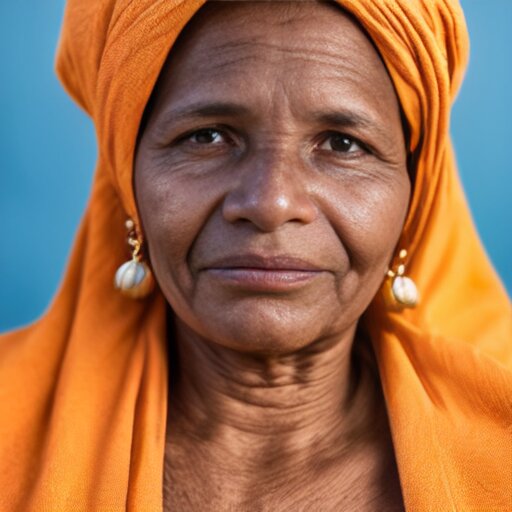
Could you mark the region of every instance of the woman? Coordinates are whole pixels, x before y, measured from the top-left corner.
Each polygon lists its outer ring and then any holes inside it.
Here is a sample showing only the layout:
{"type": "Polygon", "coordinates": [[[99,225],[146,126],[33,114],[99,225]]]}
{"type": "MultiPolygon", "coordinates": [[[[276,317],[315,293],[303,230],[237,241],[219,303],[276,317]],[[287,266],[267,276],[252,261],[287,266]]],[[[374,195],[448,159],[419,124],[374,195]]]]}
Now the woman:
{"type": "Polygon", "coordinates": [[[448,139],[449,106],[459,85],[467,54],[466,34],[459,6],[446,2],[343,0],[340,6],[321,3],[183,3],[111,0],[100,5],[74,0],[68,6],[58,61],[59,74],[71,94],[95,118],[101,154],[93,192],[64,284],[47,316],[34,326],[1,339],[2,431],[2,510],[506,510],[510,508],[511,321],[509,301],[483,254],[468,215],[457,179],[448,139]],[[133,259],[115,271],[126,257],[126,238],[133,259]],[[150,292],[149,266],[159,286],[150,292]]]}

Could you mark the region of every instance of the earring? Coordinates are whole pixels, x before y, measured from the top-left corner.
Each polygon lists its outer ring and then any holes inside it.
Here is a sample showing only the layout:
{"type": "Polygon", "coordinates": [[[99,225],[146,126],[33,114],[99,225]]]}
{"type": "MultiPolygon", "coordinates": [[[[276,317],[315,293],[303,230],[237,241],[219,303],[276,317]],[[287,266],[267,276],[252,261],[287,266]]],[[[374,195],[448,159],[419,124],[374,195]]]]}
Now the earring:
{"type": "Polygon", "coordinates": [[[128,219],[125,224],[127,231],[127,239],[132,255],[132,259],[122,264],[116,272],[114,282],[115,288],[119,290],[123,295],[133,298],[143,298],[150,294],[154,286],[154,282],[151,271],[147,264],[142,260],[141,249],[141,241],[132,219],[128,219]]]}
{"type": "Polygon", "coordinates": [[[388,282],[389,295],[391,299],[390,304],[392,306],[400,308],[413,308],[419,303],[419,294],[416,285],[412,279],[404,275],[405,271],[405,266],[404,261],[407,256],[407,251],[403,248],[399,253],[399,258],[401,261],[398,266],[396,271],[388,270],[386,275],[391,279],[391,283],[388,282]]]}

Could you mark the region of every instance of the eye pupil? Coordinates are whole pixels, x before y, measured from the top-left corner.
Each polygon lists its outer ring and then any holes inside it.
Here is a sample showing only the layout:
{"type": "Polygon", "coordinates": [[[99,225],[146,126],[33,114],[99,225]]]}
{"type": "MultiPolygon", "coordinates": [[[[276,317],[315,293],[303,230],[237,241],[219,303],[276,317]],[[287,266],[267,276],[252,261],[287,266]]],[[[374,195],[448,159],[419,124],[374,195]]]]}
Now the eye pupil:
{"type": "Polygon", "coordinates": [[[218,136],[219,135],[218,131],[217,131],[213,129],[204,129],[196,132],[194,136],[196,142],[202,144],[209,144],[214,142],[218,136]]]}
{"type": "Polygon", "coordinates": [[[353,144],[353,141],[348,137],[344,135],[339,134],[337,135],[332,135],[331,138],[330,145],[332,150],[337,151],[344,152],[348,152],[353,144]]]}

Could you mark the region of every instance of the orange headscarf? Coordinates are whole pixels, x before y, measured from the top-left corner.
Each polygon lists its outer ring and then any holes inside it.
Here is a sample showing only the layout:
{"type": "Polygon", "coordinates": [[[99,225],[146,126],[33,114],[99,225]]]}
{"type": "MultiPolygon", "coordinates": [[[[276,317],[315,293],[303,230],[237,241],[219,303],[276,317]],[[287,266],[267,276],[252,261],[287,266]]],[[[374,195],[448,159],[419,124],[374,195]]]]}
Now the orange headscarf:
{"type": "MultiPolygon", "coordinates": [[[[124,222],[127,215],[137,219],[132,182],[134,149],[141,116],[162,66],[181,29],[200,7],[204,0],[68,0],[57,64],[59,76],[70,94],[94,118],[99,146],[99,161],[90,202],[81,225],[63,284],[47,314],[32,326],[0,339],[0,511],[161,511],[168,372],[166,345],[165,301],[159,292],[141,303],[125,298],[112,288],[113,274],[125,257],[124,222]]],[[[340,4],[357,18],[377,45],[395,84],[411,133],[410,148],[418,160],[413,199],[401,242],[411,256],[408,272],[421,290],[422,302],[415,310],[388,312],[379,292],[366,317],[383,384],[406,507],[408,511],[512,511],[512,318],[509,300],[486,257],[474,229],[457,176],[448,132],[450,106],[460,84],[469,51],[463,14],[455,0],[339,0],[340,4]]]]}

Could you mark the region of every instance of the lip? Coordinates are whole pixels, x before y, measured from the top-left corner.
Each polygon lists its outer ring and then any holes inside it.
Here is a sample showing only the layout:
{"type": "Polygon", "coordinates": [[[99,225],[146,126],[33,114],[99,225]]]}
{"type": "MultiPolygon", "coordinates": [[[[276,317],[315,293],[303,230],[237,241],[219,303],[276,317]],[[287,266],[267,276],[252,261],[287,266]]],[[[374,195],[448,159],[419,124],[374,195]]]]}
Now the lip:
{"type": "Polygon", "coordinates": [[[255,254],[243,254],[224,257],[217,260],[203,269],[210,276],[224,284],[250,291],[271,292],[288,291],[305,285],[317,277],[325,271],[312,263],[302,259],[285,255],[267,256],[255,254]]]}

